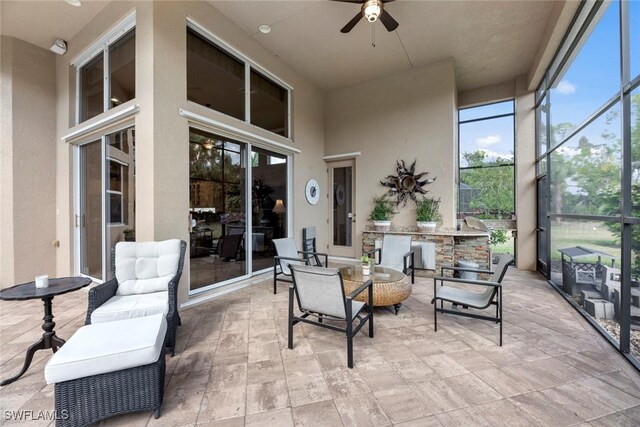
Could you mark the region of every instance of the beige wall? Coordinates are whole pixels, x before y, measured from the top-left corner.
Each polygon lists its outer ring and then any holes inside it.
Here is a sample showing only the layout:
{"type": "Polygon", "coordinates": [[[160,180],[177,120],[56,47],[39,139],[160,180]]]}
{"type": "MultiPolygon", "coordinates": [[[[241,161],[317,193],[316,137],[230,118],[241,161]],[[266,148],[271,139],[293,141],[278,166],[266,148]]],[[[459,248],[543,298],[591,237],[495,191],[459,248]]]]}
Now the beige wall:
{"type": "Polygon", "coordinates": [[[49,51],[14,38],[2,36],[0,43],[1,58],[0,109],[2,117],[2,126],[0,148],[0,243],[0,287],[6,287],[20,282],[31,281],[40,273],[55,276],[56,252],[52,242],[55,238],[55,177],[56,171],[55,154],[56,150],[55,129],[55,55],[49,51]]]}
{"type": "Polygon", "coordinates": [[[516,94],[515,89],[515,81],[508,81],[492,85],[465,91],[458,92],[458,108],[466,108],[488,103],[506,100],[514,98],[516,94]]]}
{"type": "Polygon", "coordinates": [[[516,79],[515,115],[516,125],[516,205],[517,227],[517,268],[525,270],[536,270],[536,258],[537,194],[535,164],[535,97],[533,92],[529,92],[527,86],[527,78],[523,75],[516,79]]]}
{"type": "MultiPolygon", "coordinates": [[[[431,195],[442,198],[441,210],[444,226],[451,227],[455,225],[456,203],[457,142],[455,136],[456,92],[453,60],[447,59],[426,67],[377,79],[351,87],[330,92],[326,96],[325,118],[326,134],[326,156],[358,151],[363,154],[356,158],[356,233],[357,255],[360,251],[362,232],[369,223],[367,219],[372,207],[372,196],[382,194],[386,191],[379,181],[386,176],[395,173],[396,160],[404,160],[409,163],[417,159],[417,172],[427,171],[437,178],[436,182],[427,187],[431,195]]],[[[391,223],[395,226],[415,226],[414,203],[410,201],[406,207],[401,207],[391,223]]]]}
{"type": "MultiPolygon", "coordinates": [[[[136,8],[136,99],[118,108],[124,108],[132,103],[138,104],[141,110],[135,115],[137,168],[136,183],[136,240],[158,240],[177,237],[189,242],[188,223],[189,191],[188,134],[189,122],[179,114],[179,109],[189,110],[206,117],[300,149],[303,153],[294,155],[293,170],[293,235],[300,245],[302,226],[317,225],[321,238],[320,245],[326,245],[326,200],[312,207],[303,200],[304,183],[314,177],[326,188],[325,164],[320,160],[324,152],[323,94],[243,32],[211,6],[203,2],[112,2],[69,43],[69,53],[58,60],[58,137],[70,131],[70,116],[73,112],[73,74],[68,62],[85,49],[131,10],[136,8]],[[293,143],[283,138],[206,108],[186,101],[186,21],[187,15],[257,63],[293,87],[293,143]]],[[[58,222],[58,234],[62,242],[58,265],[58,275],[73,273],[73,228],[71,220],[73,212],[71,145],[60,143],[58,151],[59,172],[57,179],[58,196],[57,204],[64,212],[58,222]]],[[[185,270],[180,288],[180,301],[188,300],[188,269],[185,270]]],[[[99,120],[102,115],[91,120],[99,120]]]]}

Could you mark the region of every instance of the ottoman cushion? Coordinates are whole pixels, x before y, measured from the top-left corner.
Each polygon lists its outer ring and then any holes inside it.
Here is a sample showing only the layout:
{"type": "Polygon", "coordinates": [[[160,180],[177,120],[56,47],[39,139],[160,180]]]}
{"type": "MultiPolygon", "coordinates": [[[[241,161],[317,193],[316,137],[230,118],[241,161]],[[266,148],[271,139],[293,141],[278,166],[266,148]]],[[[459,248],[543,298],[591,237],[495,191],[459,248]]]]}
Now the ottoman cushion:
{"type": "Polygon", "coordinates": [[[154,363],[158,360],[163,349],[167,325],[165,315],[157,314],[152,316],[87,325],[82,327],[54,354],[45,367],[45,379],[48,384],[57,383],[90,376],[122,370],[154,363]]]}

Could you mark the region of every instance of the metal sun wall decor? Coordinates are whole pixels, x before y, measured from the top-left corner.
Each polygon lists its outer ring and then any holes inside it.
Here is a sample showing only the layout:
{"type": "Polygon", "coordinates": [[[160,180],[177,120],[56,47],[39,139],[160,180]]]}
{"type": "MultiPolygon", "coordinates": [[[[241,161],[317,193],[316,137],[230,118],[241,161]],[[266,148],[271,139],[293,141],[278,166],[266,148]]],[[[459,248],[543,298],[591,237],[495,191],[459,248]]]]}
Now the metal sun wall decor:
{"type": "Polygon", "coordinates": [[[397,160],[396,171],[397,175],[389,175],[379,182],[384,186],[389,187],[388,194],[396,197],[396,204],[404,203],[405,207],[409,198],[417,203],[417,194],[425,194],[429,192],[422,187],[435,181],[437,177],[428,178],[429,172],[415,174],[416,159],[408,169],[403,160],[397,160]]]}

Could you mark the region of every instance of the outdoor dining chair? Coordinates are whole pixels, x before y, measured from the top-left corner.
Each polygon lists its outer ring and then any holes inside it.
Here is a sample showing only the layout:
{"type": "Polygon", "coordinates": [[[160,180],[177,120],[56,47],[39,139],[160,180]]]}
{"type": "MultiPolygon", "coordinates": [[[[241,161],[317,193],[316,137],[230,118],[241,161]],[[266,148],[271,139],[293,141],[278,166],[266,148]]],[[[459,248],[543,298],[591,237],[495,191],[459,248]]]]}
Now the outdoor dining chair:
{"type": "Polygon", "coordinates": [[[374,258],[377,264],[383,267],[389,268],[400,271],[407,275],[411,275],[411,284],[415,283],[415,279],[414,260],[415,256],[414,251],[411,247],[411,236],[385,234],[383,240],[381,249],[380,247],[368,252],[369,256],[374,258]]]}
{"type": "Polygon", "coordinates": [[[363,284],[349,295],[345,295],[343,280],[339,270],[301,265],[289,265],[292,272],[293,282],[289,289],[288,344],[288,349],[293,349],[293,325],[302,322],[344,333],[347,338],[347,364],[349,368],[353,368],[353,338],[368,321],[369,325],[369,337],[374,338],[373,307],[373,281],[369,280],[363,284]],[[367,302],[354,301],[356,297],[366,290],[368,291],[367,302]],[[332,320],[347,323],[344,328],[323,321],[332,320]],[[299,317],[294,314],[294,297],[297,301],[298,307],[302,313],[299,317]],[[357,325],[354,329],[354,322],[358,318],[357,325]]]}
{"type": "Polygon", "coordinates": [[[434,297],[431,302],[434,306],[434,317],[435,329],[437,333],[437,312],[445,313],[486,320],[494,321],[499,324],[500,346],[502,346],[502,332],[503,328],[502,309],[503,305],[502,292],[502,282],[508,267],[514,263],[513,257],[508,254],[503,254],[495,270],[473,269],[458,267],[442,267],[440,276],[434,278],[434,297]],[[473,280],[450,277],[444,277],[445,270],[491,274],[490,280],[473,280]],[[444,301],[450,302],[453,306],[460,305],[463,309],[472,308],[483,310],[495,304],[496,308],[495,317],[463,311],[444,308],[444,301]],[[458,287],[445,286],[444,281],[483,289],[480,293],[469,289],[463,289],[464,286],[458,287]],[[440,309],[436,304],[440,299],[440,309]],[[436,286],[439,281],[441,286],[436,286]]]}
{"type": "Polygon", "coordinates": [[[282,238],[273,240],[276,256],[274,256],[273,279],[273,286],[274,294],[277,294],[277,281],[281,281],[292,284],[291,271],[288,264],[297,265],[303,265],[328,266],[328,255],[324,253],[305,251],[298,251],[295,242],[294,238],[282,238]],[[320,262],[319,257],[324,257],[324,265],[320,262]]]}

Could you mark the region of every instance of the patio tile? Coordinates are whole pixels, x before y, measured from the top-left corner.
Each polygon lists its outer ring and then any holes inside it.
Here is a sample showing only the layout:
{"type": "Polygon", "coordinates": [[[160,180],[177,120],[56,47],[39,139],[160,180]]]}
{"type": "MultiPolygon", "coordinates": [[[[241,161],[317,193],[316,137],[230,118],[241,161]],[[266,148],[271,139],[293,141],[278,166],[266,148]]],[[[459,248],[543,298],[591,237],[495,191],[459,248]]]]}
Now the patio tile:
{"type": "Polygon", "coordinates": [[[394,423],[398,423],[418,418],[422,418],[432,414],[432,413],[416,395],[414,391],[409,386],[404,387],[374,392],[376,399],[385,412],[387,416],[394,423]]]}
{"type": "Polygon", "coordinates": [[[226,387],[222,389],[212,391],[205,394],[202,403],[199,416],[197,421],[206,420],[218,420],[228,418],[232,418],[245,415],[245,404],[246,386],[237,386],[235,387],[226,387]]]}
{"type": "Polygon", "coordinates": [[[335,399],[336,407],[345,426],[384,426],[391,425],[391,422],[378,402],[372,393],[362,394],[342,397],[335,399]]]}
{"type": "Polygon", "coordinates": [[[249,427],[255,426],[260,427],[292,427],[294,426],[291,408],[284,408],[276,410],[246,415],[244,426],[249,427]]]}
{"type": "Polygon", "coordinates": [[[247,385],[246,413],[249,414],[283,408],[289,406],[289,398],[287,384],[285,380],[279,380],[261,383],[255,383],[247,385]]]}
{"type": "Polygon", "coordinates": [[[370,392],[370,389],[358,371],[354,369],[345,369],[341,370],[334,370],[326,372],[323,374],[329,390],[334,399],[336,398],[355,395],[370,392]]]}
{"type": "Polygon", "coordinates": [[[313,374],[309,375],[303,375],[287,378],[288,389],[291,402],[291,406],[295,407],[314,402],[331,399],[331,395],[324,378],[321,374],[313,374]]]}
{"type": "MultiPolygon", "coordinates": [[[[413,294],[397,316],[384,310],[376,310],[376,338],[370,339],[363,332],[356,337],[354,348],[355,369],[347,369],[345,336],[308,325],[296,325],[293,351],[287,348],[287,294],[272,295],[270,280],[180,312],[183,324],[178,330],[177,355],[167,358],[165,398],[160,419],[155,420],[150,412],[115,417],[102,424],[134,426],[177,425],[235,426],[252,425],[276,426],[301,425],[350,425],[459,426],[640,425],[640,375],[599,336],[547,284],[532,273],[509,270],[505,292],[505,346],[499,348],[495,324],[443,315],[438,332],[433,331],[430,280],[417,277],[413,294]]],[[[41,302],[1,303],[0,308],[1,339],[0,368],[4,377],[20,370],[26,348],[41,335],[41,302]]],[[[52,353],[38,352],[30,369],[19,381],[0,389],[0,410],[53,409],[53,387],[44,383],[43,370],[52,353]]],[[[84,321],[87,293],[73,293],[56,305],[58,332],[67,339],[84,321]]]]}
{"type": "Polygon", "coordinates": [[[334,426],[339,426],[343,425],[333,400],[326,400],[301,406],[292,409],[293,418],[296,426],[315,426],[319,425],[334,426]]]}
{"type": "Polygon", "coordinates": [[[357,366],[356,368],[369,387],[373,392],[386,390],[403,387],[406,383],[394,368],[390,364],[384,363],[377,365],[373,365],[357,366]]]}

